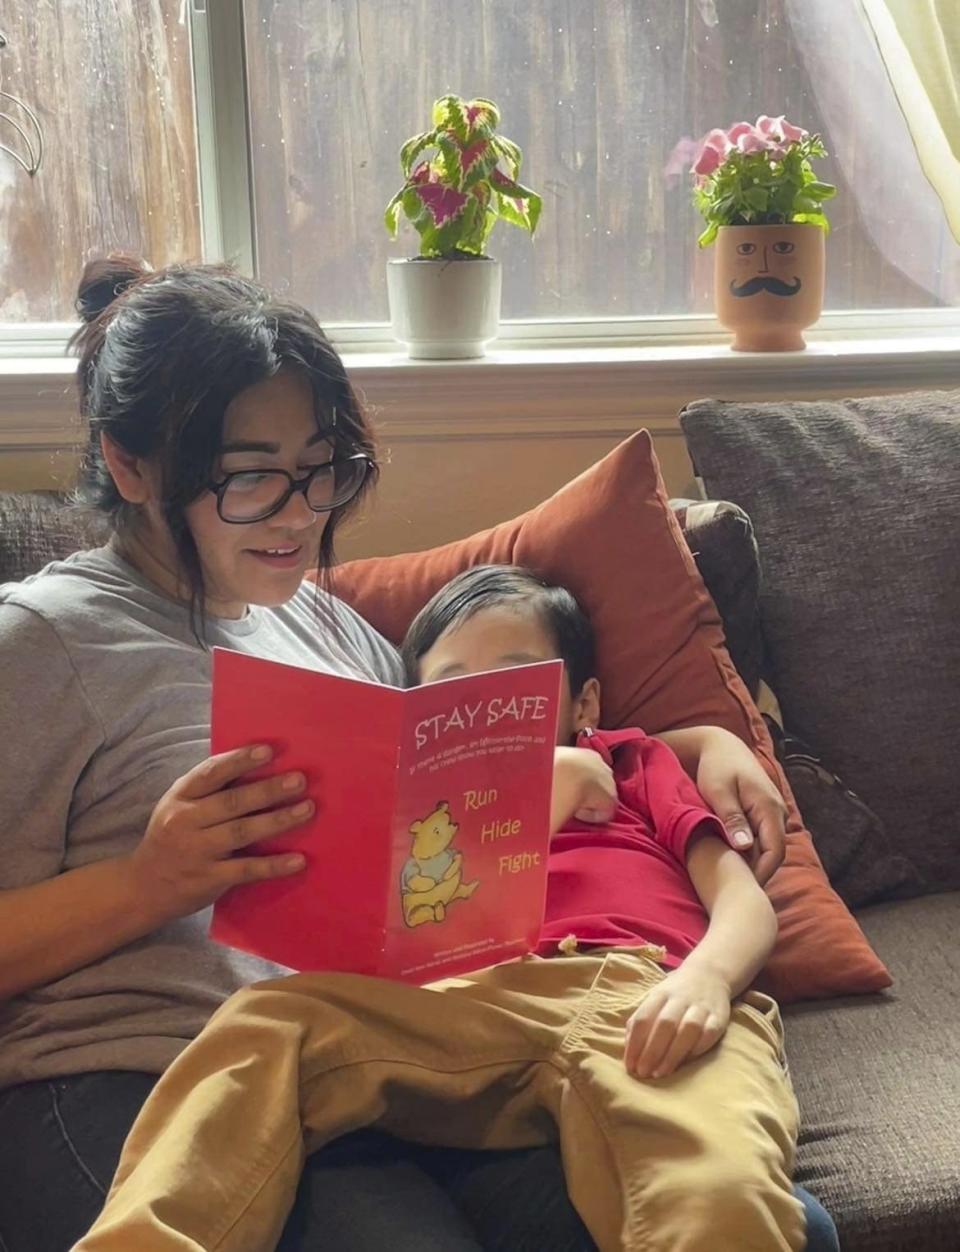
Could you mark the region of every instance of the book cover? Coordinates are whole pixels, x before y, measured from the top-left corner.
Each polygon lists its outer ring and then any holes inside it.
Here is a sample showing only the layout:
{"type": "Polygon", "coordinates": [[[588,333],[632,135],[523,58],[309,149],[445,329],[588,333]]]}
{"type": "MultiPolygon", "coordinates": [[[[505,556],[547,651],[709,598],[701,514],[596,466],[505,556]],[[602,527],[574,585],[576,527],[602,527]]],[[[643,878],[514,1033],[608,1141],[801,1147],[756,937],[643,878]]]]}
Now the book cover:
{"type": "Polygon", "coordinates": [[[553,762],[562,662],[554,661],[452,679],[407,690],[312,671],[221,649],[213,649],[212,752],[217,753],[259,742],[271,744],[275,757],[262,775],[301,769],[317,811],[309,823],[248,849],[250,853],[300,851],[307,866],[298,876],[236,887],[215,904],[211,937],[298,970],[337,970],[423,983],[520,956],[536,944],[543,918],[553,762]]]}

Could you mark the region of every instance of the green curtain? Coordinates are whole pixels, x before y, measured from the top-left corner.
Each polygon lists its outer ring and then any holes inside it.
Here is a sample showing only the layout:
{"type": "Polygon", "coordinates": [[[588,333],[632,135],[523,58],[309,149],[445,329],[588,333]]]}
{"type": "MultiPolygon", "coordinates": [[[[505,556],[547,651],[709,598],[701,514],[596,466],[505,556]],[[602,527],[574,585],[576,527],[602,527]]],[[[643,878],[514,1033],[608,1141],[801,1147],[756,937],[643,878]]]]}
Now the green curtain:
{"type": "Polygon", "coordinates": [[[925,173],[942,201],[952,234],[960,241],[960,0],[861,0],[874,34],[925,173]]]}

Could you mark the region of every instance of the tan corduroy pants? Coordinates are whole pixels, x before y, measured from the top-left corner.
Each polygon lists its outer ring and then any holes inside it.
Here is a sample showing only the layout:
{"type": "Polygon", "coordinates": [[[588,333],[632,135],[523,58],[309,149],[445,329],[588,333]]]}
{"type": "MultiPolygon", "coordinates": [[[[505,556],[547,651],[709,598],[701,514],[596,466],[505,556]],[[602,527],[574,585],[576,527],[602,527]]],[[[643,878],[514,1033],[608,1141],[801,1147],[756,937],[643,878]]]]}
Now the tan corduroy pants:
{"type": "Polygon", "coordinates": [[[753,992],[734,1004],[728,1033],[712,1051],[661,1080],[641,1081],[627,1074],[623,1060],[625,1023],[645,994],[665,976],[653,948],[544,959],[531,957],[427,988],[345,975],[300,975],[256,985],[232,997],[160,1080],[129,1136],[103,1214],[74,1252],[273,1252],[294,1198],[306,1153],[355,1128],[374,1125],[411,1140],[455,1147],[517,1148],[559,1139],[571,1199],[602,1252],[773,1252],[805,1246],[804,1217],[790,1186],[798,1113],[783,1058],[781,1022],[775,1002],[753,992]]]}

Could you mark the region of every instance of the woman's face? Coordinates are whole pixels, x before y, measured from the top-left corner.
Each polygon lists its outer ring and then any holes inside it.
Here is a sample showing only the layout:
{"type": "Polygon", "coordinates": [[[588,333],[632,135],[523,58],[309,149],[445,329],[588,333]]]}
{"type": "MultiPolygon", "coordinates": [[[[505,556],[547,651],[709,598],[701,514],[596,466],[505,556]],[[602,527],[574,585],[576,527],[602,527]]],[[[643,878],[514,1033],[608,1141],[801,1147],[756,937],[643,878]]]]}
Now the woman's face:
{"type": "MultiPolygon", "coordinates": [[[[306,571],[317,565],[320,542],[330,515],[313,513],[301,492],[295,492],[280,512],[258,523],[230,524],[219,518],[215,493],[207,491],[184,510],[202,564],[208,611],[221,616],[241,616],[247,605],[279,606],[293,597],[306,571]]],[[[237,394],[225,411],[222,449],[212,475],[213,482],[220,482],[226,474],[238,471],[282,469],[298,479],[314,466],[331,460],[334,449],[329,441],[319,436],[312,387],[304,374],[282,368],[278,374],[237,394]]]]}

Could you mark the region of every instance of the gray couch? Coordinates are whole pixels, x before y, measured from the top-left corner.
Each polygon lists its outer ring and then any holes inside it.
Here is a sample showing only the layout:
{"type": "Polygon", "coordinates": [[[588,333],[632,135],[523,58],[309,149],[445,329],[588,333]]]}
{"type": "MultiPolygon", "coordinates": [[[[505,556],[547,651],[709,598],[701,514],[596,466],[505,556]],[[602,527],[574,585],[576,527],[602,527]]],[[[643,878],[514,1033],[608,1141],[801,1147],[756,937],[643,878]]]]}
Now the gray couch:
{"type": "Polygon", "coordinates": [[[957,786],[960,692],[960,390],[818,402],[751,404],[703,400],[680,415],[691,457],[708,495],[735,503],[742,526],[753,527],[762,572],[752,610],[729,610],[744,582],[703,570],[724,619],[732,655],[755,692],[761,671],[779,700],[787,736],[785,767],[826,870],[895,979],[883,995],[793,1005],[786,1012],[789,1057],[803,1116],[798,1181],[820,1197],[836,1218],[843,1247],[854,1252],[958,1252],[960,1241],[960,804],[957,786]]]}
{"type": "MultiPolygon", "coordinates": [[[[896,980],[891,993],[799,1004],[785,1011],[791,1067],[804,1118],[797,1180],[816,1194],[836,1217],[844,1249],[855,1252],[955,1252],[960,1248],[960,1069],[956,1051],[960,1037],[960,948],[957,944],[960,892],[881,904],[861,911],[859,921],[896,980]]],[[[678,502],[676,507],[705,580],[724,618],[733,657],[753,691],[767,665],[754,538],[748,517],[730,505],[691,509],[678,502]]],[[[56,496],[0,496],[0,582],[19,577],[83,544],[89,533],[56,496]]]]}

